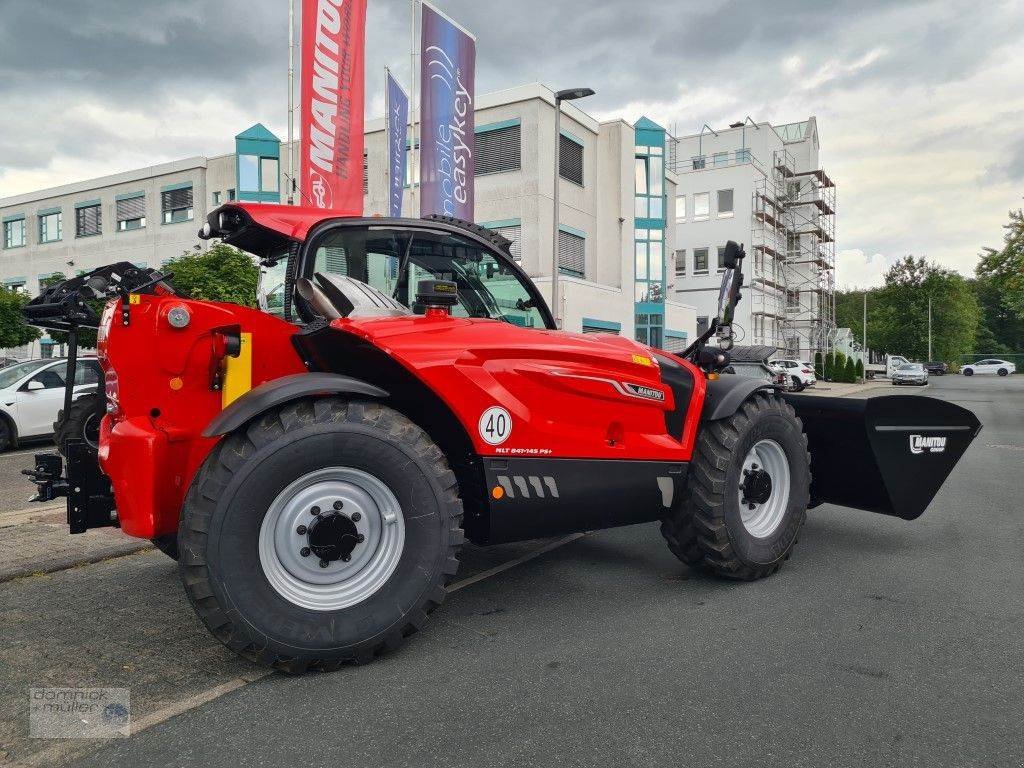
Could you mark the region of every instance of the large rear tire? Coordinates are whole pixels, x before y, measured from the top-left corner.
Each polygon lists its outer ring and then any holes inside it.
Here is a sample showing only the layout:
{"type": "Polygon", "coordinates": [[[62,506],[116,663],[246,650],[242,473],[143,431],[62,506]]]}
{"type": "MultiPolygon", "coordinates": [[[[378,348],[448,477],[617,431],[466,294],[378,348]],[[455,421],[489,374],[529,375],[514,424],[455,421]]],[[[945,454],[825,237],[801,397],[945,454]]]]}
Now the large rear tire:
{"type": "Polygon", "coordinates": [[[66,414],[63,408],[58,412],[57,419],[53,424],[54,441],[60,454],[67,457],[67,440],[74,438],[82,438],[93,450],[98,450],[100,423],[105,413],[105,397],[99,393],[88,393],[80,396],[72,403],[66,414]]]}
{"type": "Polygon", "coordinates": [[[180,571],[188,597],[208,629],[229,648],[257,663],[291,673],[334,669],[346,662],[363,663],[397,647],[425,624],[427,617],[445,598],[445,585],[457,571],[463,511],[456,480],[441,451],[422,430],[398,412],[377,403],[332,397],[291,403],[267,413],[223,439],[207,459],[188,490],[179,527],[180,571]]]}
{"type": "Polygon", "coordinates": [[[772,574],[790,556],[804,522],[809,499],[810,463],[806,437],[792,407],[777,395],[758,392],[731,417],[702,424],[690,470],[687,496],[671,516],[663,521],[662,530],[674,554],[689,565],[701,564],[719,575],[734,579],[755,580],[772,574]]]}

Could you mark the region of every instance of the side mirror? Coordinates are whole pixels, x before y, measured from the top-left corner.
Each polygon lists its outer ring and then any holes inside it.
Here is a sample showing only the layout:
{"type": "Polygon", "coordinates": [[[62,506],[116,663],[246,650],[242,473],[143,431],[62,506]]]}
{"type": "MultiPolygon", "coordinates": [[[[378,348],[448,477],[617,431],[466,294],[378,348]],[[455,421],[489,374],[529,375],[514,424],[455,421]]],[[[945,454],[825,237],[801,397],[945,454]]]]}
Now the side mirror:
{"type": "Polygon", "coordinates": [[[744,258],[745,254],[741,246],[730,240],[727,243],[724,255],[724,267],[727,269],[736,269],[738,262],[744,258]]]}
{"type": "Polygon", "coordinates": [[[33,379],[28,382],[25,387],[26,391],[37,391],[45,389],[44,384],[40,381],[33,379]]]}

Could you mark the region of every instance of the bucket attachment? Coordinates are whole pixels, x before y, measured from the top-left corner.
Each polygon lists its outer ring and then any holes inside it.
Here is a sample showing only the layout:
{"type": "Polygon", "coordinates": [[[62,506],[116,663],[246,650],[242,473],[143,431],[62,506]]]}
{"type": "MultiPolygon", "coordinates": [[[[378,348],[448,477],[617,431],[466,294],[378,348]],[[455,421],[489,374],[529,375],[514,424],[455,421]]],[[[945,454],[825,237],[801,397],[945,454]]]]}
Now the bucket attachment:
{"type": "Polygon", "coordinates": [[[786,400],[794,407],[808,437],[812,477],[810,492],[812,506],[827,502],[912,520],[921,515],[982,427],[973,412],[951,403],[923,396],[885,396],[863,399],[821,397],[806,395],[787,395],[786,400]]]}

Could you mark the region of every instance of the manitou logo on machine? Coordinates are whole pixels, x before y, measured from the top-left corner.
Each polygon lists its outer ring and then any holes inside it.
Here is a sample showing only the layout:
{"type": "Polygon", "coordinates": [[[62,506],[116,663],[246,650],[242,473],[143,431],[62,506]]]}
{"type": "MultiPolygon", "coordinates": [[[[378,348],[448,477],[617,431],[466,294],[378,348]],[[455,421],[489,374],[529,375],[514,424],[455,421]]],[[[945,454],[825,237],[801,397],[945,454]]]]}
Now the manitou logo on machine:
{"type": "Polygon", "coordinates": [[[944,452],[946,446],[947,438],[943,436],[925,436],[913,434],[909,436],[910,444],[910,449],[912,454],[931,453],[939,453],[944,452]]]}

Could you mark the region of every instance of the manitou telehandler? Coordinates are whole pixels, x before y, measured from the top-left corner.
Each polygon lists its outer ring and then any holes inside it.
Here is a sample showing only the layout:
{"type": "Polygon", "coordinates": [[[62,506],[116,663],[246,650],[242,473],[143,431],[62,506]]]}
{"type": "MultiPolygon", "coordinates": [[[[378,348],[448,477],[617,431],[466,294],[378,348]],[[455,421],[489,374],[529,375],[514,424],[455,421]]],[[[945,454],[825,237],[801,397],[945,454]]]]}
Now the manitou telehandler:
{"type": "Polygon", "coordinates": [[[684,562],[735,579],[757,579],[773,573],[791,554],[810,506],[830,502],[912,520],[921,514],[981,427],[971,411],[923,396],[852,399],[782,395],[768,383],[721,372],[729,365],[734,308],[741,295],[743,250],[733,242],[727,247],[718,318],[679,356],[611,334],[584,335],[559,331],[543,298],[511,254],[508,240],[484,228],[453,219],[324,218],[322,210],[234,203],[214,210],[200,234],[250,252],[264,267],[260,309],[191,299],[173,289],[173,275],[120,262],[48,288],[25,309],[33,324],[71,333],[68,381],[74,381],[77,329],[96,325],[106,392],[74,401],[69,388],[58,433],[67,473],[58,454],[39,454],[32,474],[43,501],[67,494],[71,533],[112,524],[177,558],[187,595],[210,631],[235,652],[290,673],[370,660],[420,630],[456,572],[463,538],[484,545],[658,520],[672,552],[684,562]]]}

